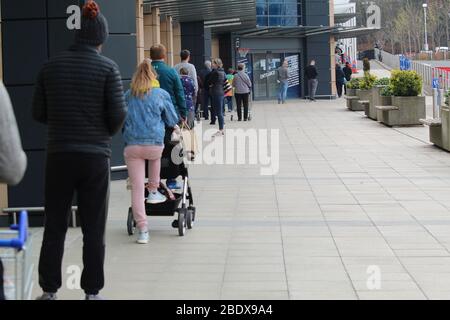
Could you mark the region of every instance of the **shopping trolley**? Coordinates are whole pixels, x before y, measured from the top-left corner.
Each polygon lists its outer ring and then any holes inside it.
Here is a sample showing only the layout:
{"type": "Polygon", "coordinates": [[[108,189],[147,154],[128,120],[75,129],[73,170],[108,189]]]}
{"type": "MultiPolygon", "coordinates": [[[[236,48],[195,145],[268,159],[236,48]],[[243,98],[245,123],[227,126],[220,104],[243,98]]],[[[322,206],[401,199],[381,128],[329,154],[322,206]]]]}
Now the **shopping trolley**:
{"type": "Polygon", "coordinates": [[[28,235],[28,212],[22,211],[19,217],[19,223],[11,226],[9,230],[0,230],[0,257],[4,266],[4,272],[3,279],[0,279],[4,284],[5,294],[5,298],[9,300],[30,300],[33,287],[33,270],[34,266],[31,259],[32,249],[32,239],[28,235]]]}

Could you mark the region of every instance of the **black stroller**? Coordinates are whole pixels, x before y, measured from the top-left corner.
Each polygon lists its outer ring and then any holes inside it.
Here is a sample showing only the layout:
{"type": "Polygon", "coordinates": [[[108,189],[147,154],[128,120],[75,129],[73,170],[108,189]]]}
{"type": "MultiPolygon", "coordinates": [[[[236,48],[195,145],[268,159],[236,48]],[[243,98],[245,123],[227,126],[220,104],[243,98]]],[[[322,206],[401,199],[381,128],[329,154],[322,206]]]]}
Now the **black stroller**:
{"type": "MultiPolygon", "coordinates": [[[[196,209],[194,206],[192,191],[190,185],[187,165],[183,162],[183,151],[182,144],[172,145],[167,142],[161,160],[161,179],[175,179],[181,176],[183,180],[183,185],[180,192],[170,192],[162,183],[159,189],[161,193],[167,196],[168,200],[163,203],[157,204],[145,204],[147,216],[166,216],[171,217],[177,214],[177,220],[173,220],[172,227],[177,228],[179,236],[184,236],[186,233],[186,229],[192,229],[196,218],[196,209]],[[180,164],[173,163],[171,156],[173,153],[174,150],[179,156],[180,164]],[[173,194],[173,200],[169,198],[171,193],[173,194]]],[[[128,212],[127,229],[130,236],[134,234],[136,227],[136,222],[134,221],[132,208],[130,207],[128,212]]],[[[148,195],[148,191],[145,187],[145,199],[148,195]]]]}

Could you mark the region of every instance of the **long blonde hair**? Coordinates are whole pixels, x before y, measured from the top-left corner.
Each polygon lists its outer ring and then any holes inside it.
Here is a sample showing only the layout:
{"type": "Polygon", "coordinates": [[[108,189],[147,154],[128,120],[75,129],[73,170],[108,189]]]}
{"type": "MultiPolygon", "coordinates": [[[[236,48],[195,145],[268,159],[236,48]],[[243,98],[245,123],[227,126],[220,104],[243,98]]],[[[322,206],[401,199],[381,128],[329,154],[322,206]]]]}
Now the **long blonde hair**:
{"type": "Polygon", "coordinates": [[[156,74],[153,68],[147,58],[138,66],[137,70],[133,76],[131,84],[131,93],[133,96],[142,98],[146,94],[150,92],[157,78],[156,74]]]}

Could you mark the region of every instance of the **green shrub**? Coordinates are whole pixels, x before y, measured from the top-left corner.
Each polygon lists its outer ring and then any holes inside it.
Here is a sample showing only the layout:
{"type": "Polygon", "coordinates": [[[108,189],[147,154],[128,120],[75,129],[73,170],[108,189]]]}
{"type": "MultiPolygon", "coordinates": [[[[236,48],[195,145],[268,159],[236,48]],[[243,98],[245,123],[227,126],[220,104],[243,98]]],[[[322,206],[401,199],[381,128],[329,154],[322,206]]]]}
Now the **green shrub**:
{"type": "Polygon", "coordinates": [[[381,96],[389,97],[393,96],[393,94],[391,86],[386,86],[380,90],[382,91],[380,92],[381,96]]]}
{"type": "Polygon", "coordinates": [[[365,72],[365,74],[360,83],[360,85],[359,89],[364,90],[369,90],[373,88],[376,80],[377,79],[373,74],[372,76],[369,72],[365,72]]]}
{"type": "Polygon", "coordinates": [[[445,104],[446,106],[450,106],[450,90],[446,92],[445,97],[445,104]]]}
{"type": "Polygon", "coordinates": [[[360,87],[361,78],[354,78],[349,82],[347,84],[347,88],[350,89],[359,89],[360,87]]]}
{"type": "Polygon", "coordinates": [[[422,79],[418,73],[414,71],[404,71],[394,70],[391,77],[390,84],[390,88],[394,96],[409,97],[414,96],[418,96],[422,91],[422,79]]]}
{"type": "Polygon", "coordinates": [[[366,74],[366,72],[370,72],[371,68],[369,59],[368,58],[364,58],[363,61],[363,70],[366,74]]]}
{"type": "Polygon", "coordinates": [[[386,78],[381,78],[376,80],[374,84],[376,86],[388,86],[390,83],[390,78],[384,77],[386,78]]]}

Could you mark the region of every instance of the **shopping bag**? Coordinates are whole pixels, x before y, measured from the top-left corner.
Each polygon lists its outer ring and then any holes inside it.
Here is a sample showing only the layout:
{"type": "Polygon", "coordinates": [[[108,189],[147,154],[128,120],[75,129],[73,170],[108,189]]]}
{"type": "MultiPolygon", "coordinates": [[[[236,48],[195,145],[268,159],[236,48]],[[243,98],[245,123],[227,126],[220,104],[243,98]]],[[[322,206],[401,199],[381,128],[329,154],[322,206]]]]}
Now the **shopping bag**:
{"type": "Polygon", "coordinates": [[[188,160],[191,161],[195,160],[195,156],[197,155],[199,151],[198,148],[198,144],[197,137],[194,130],[192,128],[191,129],[187,123],[183,123],[181,127],[181,131],[182,143],[184,152],[187,157],[188,160]]]}

